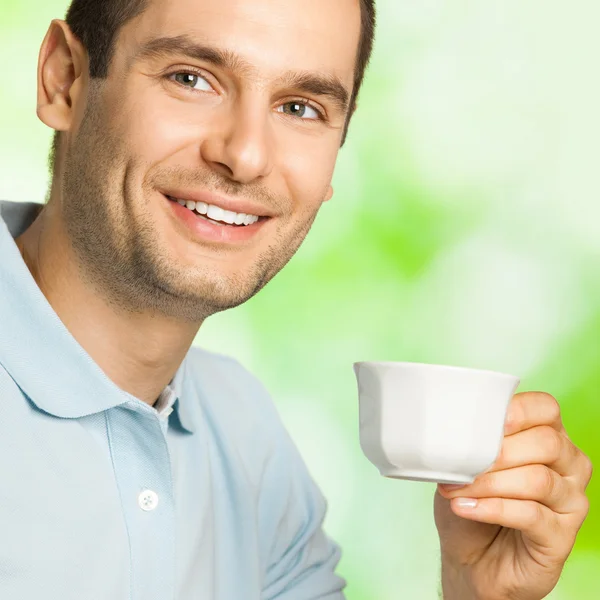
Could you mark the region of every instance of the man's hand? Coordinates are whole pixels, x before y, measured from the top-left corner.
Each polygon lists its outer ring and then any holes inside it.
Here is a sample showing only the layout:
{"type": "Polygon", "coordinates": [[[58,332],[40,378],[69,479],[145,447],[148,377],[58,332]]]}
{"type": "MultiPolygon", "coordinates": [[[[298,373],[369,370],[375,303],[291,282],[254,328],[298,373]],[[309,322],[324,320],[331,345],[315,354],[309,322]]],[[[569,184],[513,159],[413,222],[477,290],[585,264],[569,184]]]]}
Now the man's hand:
{"type": "Polygon", "coordinates": [[[589,504],[585,491],[592,475],[590,459],[571,442],[562,424],[559,405],[553,397],[545,393],[531,392],[514,395],[509,409],[503,445],[498,459],[494,465],[471,484],[461,487],[439,485],[435,497],[435,520],[440,537],[443,573],[442,580],[445,600],[540,600],[548,595],[557,583],[565,562],[573,547],[578,532],[588,514],[589,504]]]}

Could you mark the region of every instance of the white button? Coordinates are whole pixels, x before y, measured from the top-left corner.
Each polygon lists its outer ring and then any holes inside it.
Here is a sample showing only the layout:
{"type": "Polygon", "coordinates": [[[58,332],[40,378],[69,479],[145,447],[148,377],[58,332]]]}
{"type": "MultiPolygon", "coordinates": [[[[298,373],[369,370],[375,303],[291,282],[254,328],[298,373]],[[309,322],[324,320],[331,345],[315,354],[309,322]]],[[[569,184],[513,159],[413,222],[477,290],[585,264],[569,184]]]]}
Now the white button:
{"type": "Polygon", "coordinates": [[[138,501],[139,507],[146,511],[150,511],[155,509],[158,503],[158,495],[153,491],[148,489],[143,491],[139,494],[138,501]]]}

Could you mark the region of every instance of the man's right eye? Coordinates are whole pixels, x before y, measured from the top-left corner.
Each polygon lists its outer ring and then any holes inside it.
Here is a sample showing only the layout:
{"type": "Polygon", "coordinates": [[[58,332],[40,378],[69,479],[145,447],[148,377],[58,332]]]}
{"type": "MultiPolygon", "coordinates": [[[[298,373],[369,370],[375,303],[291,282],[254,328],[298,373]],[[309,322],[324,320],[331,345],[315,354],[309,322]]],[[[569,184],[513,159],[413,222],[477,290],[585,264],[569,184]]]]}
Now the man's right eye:
{"type": "Polygon", "coordinates": [[[210,91],[213,89],[209,82],[204,77],[199,74],[188,72],[177,72],[169,77],[181,85],[188,88],[200,91],[210,91]]]}

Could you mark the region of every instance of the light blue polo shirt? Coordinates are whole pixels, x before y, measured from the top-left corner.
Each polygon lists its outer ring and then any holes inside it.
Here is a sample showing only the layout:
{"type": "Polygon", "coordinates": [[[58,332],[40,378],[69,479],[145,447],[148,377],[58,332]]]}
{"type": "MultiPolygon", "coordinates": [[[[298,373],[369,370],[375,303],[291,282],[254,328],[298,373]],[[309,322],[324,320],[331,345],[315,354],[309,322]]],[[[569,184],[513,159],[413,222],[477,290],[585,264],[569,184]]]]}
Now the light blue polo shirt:
{"type": "Polygon", "coordinates": [[[342,600],[345,581],[334,573],[341,551],[321,530],[327,504],[310,476],[263,386],[234,359],[193,347],[154,408],[121,390],[107,377],[69,333],[43,296],[23,261],[13,239],[31,223],[38,205],[0,202],[0,600],[342,600]]]}

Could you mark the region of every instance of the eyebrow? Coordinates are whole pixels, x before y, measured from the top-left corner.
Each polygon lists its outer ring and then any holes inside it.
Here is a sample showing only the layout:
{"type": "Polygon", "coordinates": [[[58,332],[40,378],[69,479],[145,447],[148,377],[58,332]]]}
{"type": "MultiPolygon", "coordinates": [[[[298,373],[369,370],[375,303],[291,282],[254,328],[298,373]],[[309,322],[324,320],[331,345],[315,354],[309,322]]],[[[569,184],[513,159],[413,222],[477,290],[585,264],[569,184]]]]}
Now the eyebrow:
{"type": "MultiPolygon", "coordinates": [[[[231,51],[197,43],[184,34],[176,37],[162,37],[149,40],[141,45],[138,51],[131,59],[129,66],[134,62],[162,58],[173,55],[182,55],[200,61],[207,62],[215,66],[251,79],[256,77],[257,69],[243,58],[231,51]]],[[[350,94],[346,87],[338,77],[328,74],[316,73],[308,71],[287,71],[275,79],[277,84],[293,88],[299,92],[329,98],[340,112],[346,114],[348,107],[350,94]]]]}
{"type": "Polygon", "coordinates": [[[300,72],[289,71],[277,78],[277,82],[282,85],[292,88],[311,95],[315,95],[329,98],[336,106],[339,111],[344,114],[348,111],[349,93],[345,86],[336,76],[319,74],[306,71],[300,72]]]}

